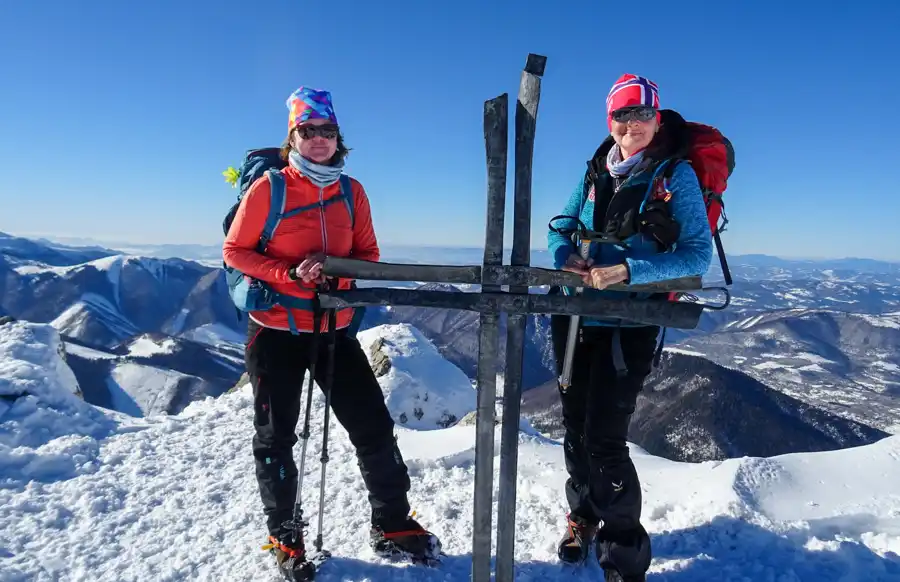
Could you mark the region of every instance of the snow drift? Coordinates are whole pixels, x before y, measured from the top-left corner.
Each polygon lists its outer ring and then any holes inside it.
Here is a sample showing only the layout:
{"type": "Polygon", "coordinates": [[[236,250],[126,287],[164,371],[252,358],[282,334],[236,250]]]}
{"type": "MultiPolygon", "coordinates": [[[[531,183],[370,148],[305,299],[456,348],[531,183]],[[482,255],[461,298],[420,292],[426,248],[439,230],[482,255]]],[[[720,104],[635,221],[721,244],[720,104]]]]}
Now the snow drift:
{"type": "Polygon", "coordinates": [[[25,484],[30,481],[76,475],[83,471],[90,471],[98,452],[97,440],[109,434],[114,426],[110,418],[82,400],[75,376],[64,360],[65,354],[59,335],[53,327],[25,322],[15,322],[0,326],[0,488],[25,484]]]}

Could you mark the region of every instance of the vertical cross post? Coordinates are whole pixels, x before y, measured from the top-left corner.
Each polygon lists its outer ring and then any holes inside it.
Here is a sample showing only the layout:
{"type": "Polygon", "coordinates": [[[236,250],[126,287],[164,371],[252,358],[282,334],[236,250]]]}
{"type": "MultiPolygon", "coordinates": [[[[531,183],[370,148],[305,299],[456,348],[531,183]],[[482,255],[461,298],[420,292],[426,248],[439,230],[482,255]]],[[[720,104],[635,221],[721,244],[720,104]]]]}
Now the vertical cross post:
{"type": "MultiPolygon", "coordinates": [[[[477,367],[476,451],[473,508],[473,546],[472,581],[489,582],[491,577],[494,437],[497,364],[499,357],[499,311],[480,313],[479,352],[477,367]]],[[[502,266],[508,143],[508,95],[504,93],[484,104],[484,131],[488,182],[487,193],[487,212],[484,257],[484,266],[502,266]]],[[[500,285],[482,285],[482,294],[500,293],[500,285]]]]}
{"type": "MultiPolygon", "coordinates": [[[[519,424],[522,388],[523,362],[527,313],[508,314],[501,436],[496,573],[496,582],[512,582],[514,578],[515,515],[519,424]]],[[[529,54],[521,78],[515,118],[515,163],[513,244],[510,262],[512,266],[530,266],[532,166],[537,113],[540,96],[541,80],[546,64],[546,56],[529,54]]],[[[530,291],[527,286],[509,286],[510,294],[526,294],[530,291]]]]}

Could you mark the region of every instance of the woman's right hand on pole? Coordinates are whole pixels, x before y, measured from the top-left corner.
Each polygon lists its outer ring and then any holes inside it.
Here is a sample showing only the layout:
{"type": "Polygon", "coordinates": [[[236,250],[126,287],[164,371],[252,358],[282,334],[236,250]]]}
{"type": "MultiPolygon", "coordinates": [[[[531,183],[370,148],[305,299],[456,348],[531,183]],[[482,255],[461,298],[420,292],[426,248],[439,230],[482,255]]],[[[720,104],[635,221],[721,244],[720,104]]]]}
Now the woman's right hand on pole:
{"type": "Polygon", "coordinates": [[[571,253],[562,268],[562,270],[572,272],[583,276],[587,274],[590,267],[593,263],[593,259],[589,258],[586,260],[576,253],[571,253]]]}
{"type": "Polygon", "coordinates": [[[308,283],[314,281],[318,283],[324,282],[325,278],[321,271],[324,263],[325,257],[324,253],[313,253],[302,262],[294,268],[296,278],[308,283]]]}

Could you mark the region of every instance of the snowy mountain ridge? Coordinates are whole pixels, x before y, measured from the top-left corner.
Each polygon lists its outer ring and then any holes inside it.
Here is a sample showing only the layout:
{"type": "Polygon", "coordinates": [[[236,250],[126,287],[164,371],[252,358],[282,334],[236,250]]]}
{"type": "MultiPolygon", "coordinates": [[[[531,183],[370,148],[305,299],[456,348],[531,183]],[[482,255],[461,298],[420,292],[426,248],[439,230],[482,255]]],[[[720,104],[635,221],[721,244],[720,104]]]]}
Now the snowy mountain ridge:
{"type": "MultiPolygon", "coordinates": [[[[746,456],[765,457],[789,453],[835,450],[878,442],[889,434],[866,423],[851,420],[775,390],[738,368],[719,365],[701,354],[680,348],[670,347],[664,350],[659,367],[651,371],[638,398],[629,429],[629,439],[651,454],[673,460],[695,462],[721,460],[746,456]]],[[[544,434],[561,439],[565,433],[557,384],[553,381],[523,394],[522,413],[544,434]]]]}
{"type": "Polygon", "coordinates": [[[43,240],[34,240],[27,238],[13,236],[6,233],[0,232],[0,253],[8,257],[14,257],[21,258],[27,261],[34,261],[49,265],[62,266],[80,264],[117,253],[109,249],[92,244],[69,245],[43,240]]]}
{"type": "MultiPolygon", "coordinates": [[[[0,327],[0,361],[5,408],[0,423],[0,581],[232,580],[241,581],[276,580],[271,557],[260,550],[264,528],[248,440],[253,414],[249,385],[225,396],[192,402],[181,414],[136,419],[91,407],[73,393],[72,373],[66,370],[54,330],[46,325],[16,323],[0,327]],[[44,551],[51,539],[54,552],[44,551]]],[[[900,480],[900,435],[870,445],[833,452],[695,463],[669,462],[631,446],[644,489],[644,520],[653,540],[655,556],[650,579],[658,582],[770,580],[807,582],[859,580],[889,582],[900,575],[900,499],[895,486],[900,480]]],[[[474,426],[419,431],[398,426],[399,445],[412,473],[411,501],[421,520],[441,536],[447,557],[438,569],[408,567],[377,560],[367,547],[368,504],[351,445],[340,424],[332,424],[326,480],[324,540],[334,557],[318,572],[320,582],[383,582],[396,579],[418,582],[470,579],[474,426]]],[[[565,523],[564,468],[560,444],[526,430],[520,434],[516,550],[517,582],[595,580],[600,571],[592,557],[581,571],[560,566],[554,552],[565,523]]],[[[304,499],[307,517],[317,516],[323,398],[316,390],[304,499]]]]}
{"type": "Polygon", "coordinates": [[[856,313],[824,308],[792,308],[771,313],[767,312],[730,322],[724,326],[724,330],[735,329],[745,330],[763,323],[767,323],[773,319],[787,315],[802,317],[813,314],[822,313],[838,314],[860,319],[873,326],[894,329],[900,329],[900,311],[883,313],[876,315],[865,313],[856,313]]]}
{"type": "Polygon", "coordinates": [[[110,255],[72,264],[54,265],[40,261],[48,254],[34,252],[35,260],[24,254],[8,255],[0,248],[0,300],[5,311],[20,319],[38,322],[50,322],[65,335],[99,347],[111,347],[141,333],[160,332],[216,340],[216,336],[230,340],[242,336],[245,325],[238,322],[235,311],[229,300],[222,271],[181,259],[167,259],[122,255],[110,255]]]}
{"type": "Polygon", "coordinates": [[[893,432],[900,432],[900,312],[889,312],[876,315],[827,309],[788,309],[760,313],[734,322],[712,333],[690,337],[680,343],[679,347],[702,355],[723,366],[738,369],[784,393],[833,413],[893,432]]]}
{"type": "Polygon", "coordinates": [[[240,347],[223,344],[215,346],[200,342],[158,334],[141,334],[113,348],[105,349],[81,344],[71,337],[65,342],[68,362],[78,378],[86,400],[93,404],[135,416],[177,413],[195,399],[218,396],[233,386],[245,368],[240,347]]]}
{"type": "MultiPolygon", "coordinates": [[[[734,304],[723,312],[704,314],[700,328],[691,334],[669,329],[666,338],[668,347],[703,355],[722,366],[732,367],[811,406],[823,407],[833,414],[892,432],[900,432],[900,361],[894,356],[900,352],[890,338],[899,331],[893,327],[900,304],[900,287],[893,285],[895,264],[852,260],[825,262],[783,261],[769,257],[733,258],[732,269],[736,276],[734,304]],[[840,317],[841,324],[817,325],[815,335],[773,344],[759,335],[767,324],[792,329],[803,323],[805,310],[856,314],[840,317]],[[865,339],[858,330],[871,330],[879,345],[867,354],[865,339]],[[786,275],[783,280],[766,279],[772,268],[786,275]],[[757,279],[743,278],[744,272],[757,272],[757,279]]],[[[52,323],[69,342],[108,351],[145,334],[161,334],[208,344],[212,353],[205,355],[189,349],[209,365],[191,366],[188,357],[155,357],[150,368],[140,361],[121,366],[113,375],[108,363],[76,357],[72,362],[79,379],[91,378],[85,396],[90,402],[142,414],[143,408],[177,411],[187,404],[178,394],[204,396],[232,386],[237,376],[223,377],[216,352],[240,353],[244,341],[246,317],[239,321],[228,296],[221,269],[207,267],[192,261],[135,256],[102,249],[75,249],[16,238],[13,245],[0,242],[0,311],[25,320],[52,323]],[[111,399],[120,384],[121,400],[111,399]],[[161,398],[153,398],[152,390],[164,391],[161,398]],[[129,383],[145,385],[136,390],[129,383]]],[[[471,312],[398,306],[368,308],[362,329],[385,324],[411,324],[472,381],[477,369],[478,315],[471,312]]],[[[527,391],[554,379],[547,316],[528,317],[523,376],[527,391]]],[[[392,249],[385,252],[385,260],[467,263],[480,260],[479,254],[463,250],[425,249],[392,249]]],[[[540,251],[535,251],[535,264],[546,259],[540,251]]],[[[417,415],[414,405],[406,413],[407,420],[417,415]]],[[[677,366],[662,373],[680,375],[677,366]]],[[[506,334],[501,332],[501,358],[506,334]]],[[[362,282],[363,286],[393,282],[362,282]]]]}

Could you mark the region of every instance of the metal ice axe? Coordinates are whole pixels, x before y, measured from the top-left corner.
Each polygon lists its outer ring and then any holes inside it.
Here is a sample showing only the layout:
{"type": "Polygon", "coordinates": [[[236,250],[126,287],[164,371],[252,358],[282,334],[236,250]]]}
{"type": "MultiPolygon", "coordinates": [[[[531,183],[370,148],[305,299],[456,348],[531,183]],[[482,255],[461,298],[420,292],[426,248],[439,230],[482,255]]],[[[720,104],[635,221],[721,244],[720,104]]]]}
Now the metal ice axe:
{"type": "MultiPolygon", "coordinates": [[[[559,386],[564,392],[571,385],[572,371],[575,351],[579,329],[581,316],[571,314],[564,358],[561,375],[559,377],[559,386]]],[[[589,258],[591,241],[582,239],[580,245],[580,256],[585,262],[589,258]]],[[[583,287],[578,287],[574,290],[576,295],[580,295],[583,291],[583,287]]]]}
{"type": "MultiPolygon", "coordinates": [[[[590,255],[591,243],[596,242],[600,243],[613,244],[619,243],[619,241],[595,231],[588,230],[578,218],[570,216],[557,216],[550,220],[550,229],[560,234],[566,235],[578,241],[580,257],[587,262],[590,255]],[[558,219],[565,219],[574,220],[577,226],[573,228],[554,227],[553,222],[558,219]]],[[[564,391],[570,387],[572,375],[574,357],[580,324],[581,315],[570,315],[570,320],[562,371],[558,379],[560,389],[564,391]]],[[[584,287],[576,287],[575,296],[583,293],[584,287]]]]}

